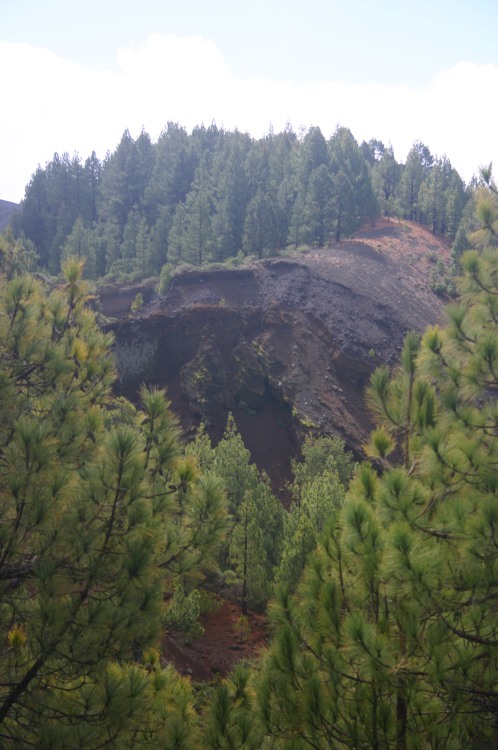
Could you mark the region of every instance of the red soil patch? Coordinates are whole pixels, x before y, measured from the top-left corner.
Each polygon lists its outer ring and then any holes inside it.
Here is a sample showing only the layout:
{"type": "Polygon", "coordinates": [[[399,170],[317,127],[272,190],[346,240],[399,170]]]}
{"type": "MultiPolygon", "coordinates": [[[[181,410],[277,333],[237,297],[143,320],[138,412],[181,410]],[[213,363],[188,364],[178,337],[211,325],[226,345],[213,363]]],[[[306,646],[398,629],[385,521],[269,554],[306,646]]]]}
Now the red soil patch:
{"type": "MultiPolygon", "coordinates": [[[[427,228],[416,223],[405,220],[389,219],[380,216],[372,227],[368,221],[354,233],[353,241],[361,241],[366,243],[372,248],[399,262],[401,266],[411,266],[417,274],[428,278],[436,260],[441,258],[447,266],[450,260],[451,250],[451,244],[448,239],[431,233],[427,228]]],[[[344,240],[345,243],[352,240],[344,240]]]]}
{"type": "Polygon", "coordinates": [[[203,636],[189,644],[183,643],[178,639],[170,635],[166,636],[163,644],[165,657],[181,674],[190,676],[193,681],[208,682],[227,675],[239,661],[254,658],[266,643],[268,635],[265,616],[252,612],[248,613],[248,628],[241,632],[239,620],[241,613],[240,606],[228,601],[219,599],[220,608],[216,611],[205,616],[202,620],[204,631],[203,636]]]}

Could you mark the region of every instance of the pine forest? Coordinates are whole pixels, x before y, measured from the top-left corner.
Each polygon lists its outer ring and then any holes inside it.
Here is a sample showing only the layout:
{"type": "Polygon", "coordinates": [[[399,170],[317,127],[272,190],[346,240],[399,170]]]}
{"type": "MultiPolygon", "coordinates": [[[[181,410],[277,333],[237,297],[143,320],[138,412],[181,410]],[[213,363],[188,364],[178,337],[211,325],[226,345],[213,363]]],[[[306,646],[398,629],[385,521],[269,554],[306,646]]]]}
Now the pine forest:
{"type": "Polygon", "coordinates": [[[339,126],[328,141],[316,126],[297,134],[290,128],[257,140],[244,133],[202,126],[189,132],[170,122],[155,144],[143,130],[135,141],[126,130],[115,151],[101,160],[59,154],[34,172],[10,226],[0,239],[0,748],[219,750],[487,750],[498,747],[498,194],[490,166],[466,185],[446,157],[434,157],[423,143],[414,143],[404,163],[397,162],[392,148],[374,139],[358,144],[349,129],[339,126]],[[420,223],[451,244],[451,266],[436,290],[446,302],[445,322],[406,336],[398,364],[375,368],[365,396],[375,427],[359,461],[338,437],[307,435],[282,499],[267,475],[254,464],[230,413],[222,439],[215,444],[203,426],[186,442],[165,390],[143,384],[133,403],[117,393],[113,340],[92,303],[99,281],[127,282],[154,277],[159,293],[180,267],[213,264],[235,266],[309,248],[331,246],[350,236],[362,222],[374,224],[379,217],[420,223]],[[231,673],[200,682],[174,668],[164,635],[173,635],[185,650],[203,633],[203,615],[219,605],[220,594],[238,606],[240,643],[247,639],[252,611],[264,618],[267,635],[256,657],[238,661],[231,673]]]}

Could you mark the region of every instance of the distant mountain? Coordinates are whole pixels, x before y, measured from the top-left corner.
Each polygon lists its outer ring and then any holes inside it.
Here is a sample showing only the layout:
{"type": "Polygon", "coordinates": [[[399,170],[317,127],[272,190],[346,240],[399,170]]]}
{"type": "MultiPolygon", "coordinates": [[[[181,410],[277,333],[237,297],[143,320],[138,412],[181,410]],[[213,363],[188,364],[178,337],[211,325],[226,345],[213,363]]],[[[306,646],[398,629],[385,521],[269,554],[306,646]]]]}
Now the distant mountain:
{"type": "Polygon", "coordinates": [[[12,216],[18,208],[19,204],[12,202],[0,199],[0,231],[5,229],[9,224],[12,216]]]}

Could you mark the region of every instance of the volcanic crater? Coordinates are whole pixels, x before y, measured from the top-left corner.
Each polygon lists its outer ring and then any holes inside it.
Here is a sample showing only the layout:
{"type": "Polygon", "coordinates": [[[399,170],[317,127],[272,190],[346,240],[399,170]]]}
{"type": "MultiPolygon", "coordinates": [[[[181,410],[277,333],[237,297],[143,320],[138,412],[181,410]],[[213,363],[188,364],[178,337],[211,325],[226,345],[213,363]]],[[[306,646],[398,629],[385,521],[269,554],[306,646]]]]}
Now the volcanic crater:
{"type": "Polygon", "coordinates": [[[282,487],[290,472],[290,458],[298,455],[300,442],[306,432],[339,436],[358,458],[372,424],[365,406],[364,391],[373,369],[380,364],[396,365],[405,335],[409,330],[420,331],[443,319],[443,300],[429,289],[436,259],[449,263],[450,245],[414,223],[383,220],[373,226],[365,226],[350,239],[323,248],[253,262],[244,267],[188,269],[174,276],[165,294],[158,295],[151,284],[124,288],[102,287],[99,292],[101,311],[112,318],[109,327],[114,333],[120,392],[133,399],[141,382],[165,387],[187,438],[202,420],[215,442],[222,436],[230,410],[255,463],[269,474],[275,487],[282,487]],[[138,290],[147,302],[138,312],[130,313],[130,304],[138,290]]]}

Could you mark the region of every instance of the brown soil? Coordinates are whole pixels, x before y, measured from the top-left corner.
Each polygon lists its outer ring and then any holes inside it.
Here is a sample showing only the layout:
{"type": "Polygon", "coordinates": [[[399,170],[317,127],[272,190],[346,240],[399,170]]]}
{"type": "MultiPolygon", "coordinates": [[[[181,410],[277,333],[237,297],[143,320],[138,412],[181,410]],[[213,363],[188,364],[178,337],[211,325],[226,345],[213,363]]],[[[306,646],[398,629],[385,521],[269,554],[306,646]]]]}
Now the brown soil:
{"type": "Polygon", "coordinates": [[[165,295],[154,296],[152,285],[141,289],[148,304],[136,314],[122,315],[137,289],[101,289],[102,312],[118,317],[113,325],[122,392],[133,398],[139,384],[144,381],[166,387],[175,412],[180,416],[187,437],[202,418],[215,442],[222,436],[229,410],[233,413],[242,436],[258,466],[270,474],[278,491],[289,476],[290,457],[296,454],[305,431],[340,436],[359,457],[371,424],[363,396],[372,370],[381,363],[396,365],[407,330],[420,330],[443,318],[443,301],[430,291],[430,277],[436,258],[449,262],[450,245],[414,223],[382,220],[360,229],[353,238],[321,249],[261,261],[243,269],[191,270],[175,277],[165,295]]]}
{"type": "Polygon", "coordinates": [[[415,270],[416,274],[408,273],[419,290],[429,286],[431,273],[436,259],[441,258],[447,266],[450,260],[451,246],[450,242],[446,239],[433,234],[426,228],[413,222],[396,220],[378,219],[374,227],[366,224],[356,232],[352,241],[361,240],[377,251],[399,263],[401,269],[409,271],[409,269],[415,270]]]}
{"type": "Polygon", "coordinates": [[[247,626],[241,627],[240,621],[241,611],[240,607],[234,603],[218,599],[219,609],[201,619],[205,631],[202,637],[188,644],[170,635],[166,636],[163,643],[165,659],[174,665],[180,673],[190,676],[193,681],[208,682],[227,675],[239,661],[255,658],[264,646],[267,638],[267,629],[265,619],[262,615],[249,611],[247,618],[247,626]]]}

